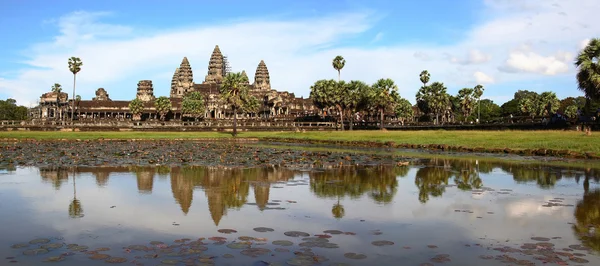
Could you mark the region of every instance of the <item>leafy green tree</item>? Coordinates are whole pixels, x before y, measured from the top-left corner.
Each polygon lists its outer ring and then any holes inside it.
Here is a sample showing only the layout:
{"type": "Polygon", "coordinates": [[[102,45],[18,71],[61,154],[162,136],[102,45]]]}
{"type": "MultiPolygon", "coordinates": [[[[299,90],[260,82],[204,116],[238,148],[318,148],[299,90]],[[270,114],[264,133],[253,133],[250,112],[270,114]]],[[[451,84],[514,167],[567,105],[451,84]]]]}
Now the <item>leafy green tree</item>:
{"type": "Polygon", "coordinates": [[[26,120],[27,118],[27,114],[28,110],[27,107],[23,106],[19,106],[17,105],[15,100],[10,98],[6,99],[8,100],[0,100],[0,120],[26,120]]]}
{"type": "Polygon", "coordinates": [[[344,130],[343,121],[344,123],[344,116],[343,116],[345,109],[344,109],[347,98],[347,92],[348,87],[345,82],[341,81],[329,80],[319,80],[313,85],[311,87],[310,97],[318,108],[334,108],[339,112],[340,121],[342,125],[341,129],[344,130]]]}
{"type": "Polygon", "coordinates": [[[371,91],[370,104],[379,112],[380,116],[380,129],[384,129],[384,114],[387,109],[392,109],[395,105],[399,97],[398,93],[398,89],[396,85],[393,80],[388,78],[389,79],[379,79],[376,83],[371,86],[372,90],[371,91]]]}
{"type": "Polygon", "coordinates": [[[560,106],[558,110],[558,112],[565,112],[566,108],[572,105],[574,105],[577,107],[582,109],[585,108],[586,102],[586,98],[582,96],[578,96],[580,97],[569,97],[565,98],[560,101],[560,106]]]}
{"type": "Polygon", "coordinates": [[[394,110],[396,115],[400,120],[403,126],[405,122],[405,120],[412,118],[414,115],[412,107],[412,105],[408,100],[403,98],[399,98],[397,102],[394,110]]]}
{"type": "Polygon", "coordinates": [[[560,102],[555,93],[553,92],[544,92],[540,94],[540,108],[542,111],[542,115],[546,116],[547,115],[551,115],[555,113],[557,113],[556,112],[560,106],[560,102]]]}
{"type": "Polygon", "coordinates": [[[219,89],[221,97],[228,105],[232,107],[234,115],[233,120],[233,131],[232,135],[235,136],[237,135],[237,114],[238,110],[251,105],[255,103],[256,99],[253,100],[254,97],[249,94],[248,90],[248,86],[249,82],[247,76],[246,76],[239,72],[233,72],[227,74],[224,79],[219,89]]]}
{"type": "Polygon", "coordinates": [[[136,98],[130,102],[128,106],[130,111],[131,112],[133,117],[131,118],[134,120],[141,120],[141,115],[144,109],[144,105],[142,101],[140,99],[136,98]]]}
{"type": "Polygon", "coordinates": [[[468,88],[462,88],[464,89],[459,90],[457,99],[458,98],[463,116],[466,122],[468,118],[472,112],[474,107],[474,89],[468,88]]]}
{"type": "Polygon", "coordinates": [[[577,112],[579,108],[575,105],[571,105],[564,109],[564,115],[569,118],[573,119],[577,118],[578,112],[577,112]]]}
{"type": "Polygon", "coordinates": [[[341,70],[345,65],[346,61],[345,60],[342,56],[339,55],[334,58],[332,63],[333,67],[337,72],[338,70],[338,81],[340,81],[340,74],[341,70]]]}
{"type": "MultiPolygon", "coordinates": [[[[484,88],[483,86],[478,84],[474,88],[474,92],[473,96],[476,98],[477,98],[478,104],[478,108],[479,109],[477,110],[481,110],[480,105],[480,101],[481,97],[483,94],[484,88]]],[[[480,120],[480,115],[479,111],[478,112],[478,123],[480,120]]]]}
{"type": "MultiPolygon", "coordinates": [[[[475,112],[479,115],[481,120],[484,121],[488,121],[496,119],[501,118],[502,114],[502,111],[500,107],[491,100],[487,99],[482,99],[479,105],[475,107],[475,112]]],[[[476,117],[473,117],[476,114],[472,114],[472,120],[476,117]]]]}
{"type": "MultiPolygon", "coordinates": [[[[81,59],[78,57],[69,57],[68,62],[69,70],[73,73],[74,77],[73,90],[73,96],[77,94],[75,94],[76,82],[76,76],[81,70],[81,66],[83,65],[81,59]]],[[[71,112],[71,121],[73,121],[74,117],[75,102],[73,101],[71,112]]]]}
{"type": "Polygon", "coordinates": [[[77,102],[81,101],[81,96],[80,95],[76,95],[75,99],[77,102]]]}
{"type": "Polygon", "coordinates": [[[511,115],[516,116],[521,114],[521,112],[519,108],[519,101],[515,99],[511,99],[511,100],[504,103],[501,107],[502,116],[509,116],[511,115]]]}
{"type": "Polygon", "coordinates": [[[588,99],[600,100],[600,38],[595,38],[591,40],[583,50],[582,49],[576,58],[575,63],[578,69],[578,72],[576,76],[578,84],[578,88],[583,92],[588,99]]]}
{"type": "Polygon", "coordinates": [[[156,99],[154,104],[157,112],[160,116],[160,119],[164,121],[165,119],[166,114],[170,111],[171,111],[172,105],[170,99],[165,96],[162,96],[156,99]]]}
{"type": "Polygon", "coordinates": [[[200,92],[192,92],[184,96],[182,103],[182,113],[189,116],[193,117],[196,121],[204,115],[205,110],[205,106],[203,98],[200,92]]]}

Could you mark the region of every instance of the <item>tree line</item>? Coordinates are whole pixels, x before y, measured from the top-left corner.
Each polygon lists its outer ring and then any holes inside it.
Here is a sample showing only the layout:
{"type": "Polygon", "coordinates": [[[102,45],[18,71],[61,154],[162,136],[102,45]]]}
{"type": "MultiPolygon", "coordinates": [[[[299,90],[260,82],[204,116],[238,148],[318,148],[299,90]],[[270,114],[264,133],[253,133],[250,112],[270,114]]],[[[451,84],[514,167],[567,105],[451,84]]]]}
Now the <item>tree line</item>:
{"type": "Polygon", "coordinates": [[[0,120],[26,120],[28,116],[28,108],[24,106],[19,106],[16,104],[16,100],[12,99],[13,98],[9,98],[5,100],[0,100],[0,120]]]}

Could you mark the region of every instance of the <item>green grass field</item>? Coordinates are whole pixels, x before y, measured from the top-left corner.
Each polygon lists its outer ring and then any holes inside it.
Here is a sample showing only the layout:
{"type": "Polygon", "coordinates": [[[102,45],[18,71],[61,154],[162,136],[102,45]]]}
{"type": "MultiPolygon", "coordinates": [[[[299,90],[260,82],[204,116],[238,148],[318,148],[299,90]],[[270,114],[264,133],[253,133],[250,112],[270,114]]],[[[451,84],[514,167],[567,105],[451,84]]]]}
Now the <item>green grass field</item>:
{"type": "MultiPolygon", "coordinates": [[[[452,131],[438,130],[436,131],[316,131],[302,133],[290,132],[240,132],[239,138],[279,138],[311,140],[358,141],[377,141],[386,142],[391,141],[402,144],[443,144],[454,146],[493,148],[528,149],[538,149],[542,148],[560,150],[567,150],[579,152],[592,152],[600,155],[600,133],[596,133],[591,136],[585,136],[582,132],[568,131],[452,131]]],[[[29,139],[80,139],[84,140],[104,138],[109,139],[190,139],[213,138],[231,138],[230,133],[210,132],[39,132],[17,131],[0,132],[0,139],[6,138],[29,139]]]]}

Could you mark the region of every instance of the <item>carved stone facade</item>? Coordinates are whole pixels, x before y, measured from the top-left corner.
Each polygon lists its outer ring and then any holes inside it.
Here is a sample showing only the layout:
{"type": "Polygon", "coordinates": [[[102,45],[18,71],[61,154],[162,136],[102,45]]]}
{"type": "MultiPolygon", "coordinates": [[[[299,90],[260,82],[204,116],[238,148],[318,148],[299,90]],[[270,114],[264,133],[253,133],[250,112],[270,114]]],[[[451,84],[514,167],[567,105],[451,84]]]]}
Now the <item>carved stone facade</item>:
{"type": "Polygon", "coordinates": [[[253,84],[255,89],[263,91],[267,91],[271,90],[270,79],[269,73],[266,65],[264,61],[262,60],[261,60],[256,70],[254,80],[254,84],[253,84]]]}
{"type": "Polygon", "coordinates": [[[108,94],[104,88],[99,88],[95,93],[96,97],[95,97],[91,100],[96,101],[111,101],[108,94]]]}
{"type": "Polygon", "coordinates": [[[171,84],[171,89],[170,98],[183,98],[183,96],[193,91],[194,84],[193,79],[193,74],[192,69],[188,60],[187,57],[184,57],[181,63],[179,68],[177,68],[173,76],[171,84]]]}
{"type": "Polygon", "coordinates": [[[218,45],[216,45],[214,49],[210,58],[208,68],[208,72],[203,83],[212,84],[220,84],[223,79],[224,63],[224,59],[222,54],[218,45]]]}
{"type": "Polygon", "coordinates": [[[137,93],[136,98],[144,102],[147,102],[154,101],[155,97],[153,93],[153,85],[151,80],[142,80],[138,82],[137,87],[137,93]]]}

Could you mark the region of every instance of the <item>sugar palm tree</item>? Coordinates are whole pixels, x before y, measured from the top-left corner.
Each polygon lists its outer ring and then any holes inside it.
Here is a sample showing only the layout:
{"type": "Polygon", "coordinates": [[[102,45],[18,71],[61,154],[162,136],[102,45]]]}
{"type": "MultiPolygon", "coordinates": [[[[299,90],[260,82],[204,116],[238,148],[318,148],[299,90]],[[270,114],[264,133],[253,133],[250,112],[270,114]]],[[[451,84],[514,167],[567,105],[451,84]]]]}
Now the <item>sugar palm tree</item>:
{"type": "Polygon", "coordinates": [[[155,106],[156,110],[160,117],[160,120],[165,120],[165,117],[168,112],[171,111],[172,105],[170,99],[164,96],[161,96],[155,100],[155,106]]]}
{"type": "Polygon", "coordinates": [[[346,61],[345,60],[342,56],[338,55],[333,60],[332,64],[334,69],[338,71],[338,81],[340,81],[340,74],[341,68],[342,70],[345,65],[346,61]]]}
{"type": "Polygon", "coordinates": [[[234,115],[233,120],[233,131],[232,135],[235,136],[237,135],[237,110],[251,107],[253,107],[249,109],[255,109],[254,106],[257,102],[253,96],[249,95],[248,88],[248,77],[239,72],[233,73],[233,72],[227,74],[223,80],[222,84],[219,88],[221,97],[228,105],[232,107],[234,115]]]}
{"type": "Polygon", "coordinates": [[[427,70],[423,70],[420,74],[420,80],[423,84],[424,88],[426,86],[430,79],[430,74],[427,70]]]}
{"type": "Polygon", "coordinates": [[[344,206],[340,204],[340,199],[338,195],[337,199],[337,203],[333,205],[332,209],[332,213],[333,217],[339,220],[340,219],[345,215],[345,210],[344,206]]]}
{"type": "Polygon", "coordinates": [[[576,58],[575,63],[578,69],[578,72],[576,77],[578,82],[578,87],[585,95],[588,100],[592,99],[593,100],[600,99],[600,38],[595,38],[590,40],[587,46],[582,50],[580,52],[576,58]]]}
{"type": "MultiPolygon", "coordinates": [[[[61,84],[57,83],[55,83],[50,90],[56,94],[56,99],[57,107],[56,111],[58,112],[59,111],[60,101],[60,93],[62,92],[62,88],[61,84]]],[[[55,113],[55,117],[58,118],[56,115],[55,113]]]]}
{"type": "Polygon", "coordinates": [[[132,115],[132,118],[135,122],[135,120],[141,120],[141,115],[144,109],[144,107],[143,103],[140,99],[136,98],[130,102],[128,106],[130,111],[132,115]]]}
{"type": "MultiPolygon", "coordinates": [[[[72,57],[68,59],[69,70],[73,73],[74,77],[73,90],[73,94],[71,95],[75,96],[76,81],[76,77],[77,73],[79,73],[81,69],[82,63],[81,59],[77,57],[72,57]]],[[[75,101],[73,101],[71,113],[71,121],[73,121],[74,117],[75,101]]]]}
{"type": "Polygon", "coordinates": [[[372,106],[377,109],[380,115],[381,122],[380,123],[380,129],[383,130],[384,128],[384,115],[385,111],[391,107],[394,107],[399,97],[398,92],[398,88],[392,79],[379,79],[376,83],[371,86],[372,92],[370,101],[372,106]]]}

